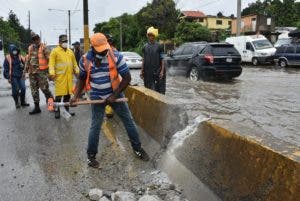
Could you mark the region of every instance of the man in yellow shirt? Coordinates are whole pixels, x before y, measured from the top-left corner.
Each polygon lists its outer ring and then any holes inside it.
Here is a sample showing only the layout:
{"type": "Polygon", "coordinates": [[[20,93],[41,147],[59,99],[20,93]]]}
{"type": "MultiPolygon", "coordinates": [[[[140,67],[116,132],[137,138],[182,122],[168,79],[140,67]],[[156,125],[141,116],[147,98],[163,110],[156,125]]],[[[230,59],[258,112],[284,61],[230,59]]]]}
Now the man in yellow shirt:
{"type": "MultiPolygon", "coordinates": [[[[68,42],[67,35],[59,35],[59,45],[51,51],[49,62],[49,69],[50,79],[54,80],[55,84],[55,102],[60,102],[63,97],[63,102],[69,102],[72,92],[73,84],[73,74],[78,76],[79,72],[79,69],[76,61],[75,56],[72,50],[68,48],[68,42]]],[[[55,108],[55,117],[56,119],[60,118],[60,112],[59,108],[55,108]]],[[[72,116],[76,114],[69,111],[69,107],[64,107],[72,116]]]]}

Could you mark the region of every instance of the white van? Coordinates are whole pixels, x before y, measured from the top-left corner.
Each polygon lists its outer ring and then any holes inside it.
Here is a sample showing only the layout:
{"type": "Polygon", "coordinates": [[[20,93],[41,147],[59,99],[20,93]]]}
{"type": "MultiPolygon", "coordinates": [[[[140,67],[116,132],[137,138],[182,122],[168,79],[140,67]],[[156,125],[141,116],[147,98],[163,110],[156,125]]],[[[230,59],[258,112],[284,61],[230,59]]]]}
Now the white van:
{"type": "Polygon", "coordinates": [[[257,65],[261,63],[273,62],[274,55],[277,49],[273,47],[273,46],[268,39],[267,39],[262,35],[253,35],[249,36],[246,36],[230,37],[226,39],[226,43],[227,42],[234,45],[234,46],[239,52],[241,54],[242,62],[251,62],[254,64],[252,65],[257,65]]]}

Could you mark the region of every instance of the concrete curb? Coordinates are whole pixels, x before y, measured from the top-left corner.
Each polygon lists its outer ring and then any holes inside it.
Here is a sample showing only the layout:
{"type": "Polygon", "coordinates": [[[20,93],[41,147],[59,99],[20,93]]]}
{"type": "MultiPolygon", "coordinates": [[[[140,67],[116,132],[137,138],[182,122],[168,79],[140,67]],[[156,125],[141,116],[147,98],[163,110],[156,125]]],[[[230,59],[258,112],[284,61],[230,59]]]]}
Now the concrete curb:
{"type": "MultiPolygon", "coordinates": [[[[233,201],[240,200],[246,201],[251,200],[290,201],[300,200],[300,148],[277,139],[259,130],[247,128],[230,122],[220,121],[205,121],[196,125],[195,131],[186,138],[182,144],[174,149],[174,153],[177,160],[189,170],[223,200],[233,201]]],[[[184,130],[188,121],[186,113],[182,109],[181,104],[157,93],[142,87],[129,87],[126,91],[126,95],[129,99],[129,105],[134,118],[139,125],[154,139],[164,147],[169,143],[172,136],[178,131],[184,130]]]]}
{"type": "Polygon", "coordinates": [[[205,121],[199,125],[197,131],[186,140],[182,146],[174,152],[178,160],[194,173],[198,178],[210,188],[223,200],[233,201],[238,200],[250,200],[291,201],[300,200],[300,161],[295,158],[290,158],[290,153],[300,149],[288,144],[275,139],[270,140],[268,146],[264,144],[262,138],[267,139],[263,136],[255,131],[249,133],[250,129],[230,124],[218,121],[205,121]],[[271,141],[279,147],[286,147],[285,154],[280,150],[276,150],[276,146],[272,146],[271,141]],[[260,137],[254,138],[253,132],[260,137]]]}

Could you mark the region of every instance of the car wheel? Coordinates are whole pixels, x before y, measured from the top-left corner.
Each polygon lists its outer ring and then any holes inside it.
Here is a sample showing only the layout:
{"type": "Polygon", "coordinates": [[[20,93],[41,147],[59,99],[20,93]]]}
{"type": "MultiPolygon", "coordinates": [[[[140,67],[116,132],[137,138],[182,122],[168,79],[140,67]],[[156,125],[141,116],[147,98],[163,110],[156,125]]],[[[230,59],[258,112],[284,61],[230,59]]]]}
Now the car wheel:
{"type": "Polygon", "coordinates": [[[279,61],[279,66],[282,67],[286,67],[287,65],[287,64],[286,60],[282,59],[280,60],[279,61]]]}
{"type": "Polygon", "coordinates": [[[195,81],[199,80],[199,74],[198,70],[194,67],[193,67],[190,72],[189,74],[189,78],[190,80],[195,81]]]}
{"type": "Polygon", "coordinates": [[[255,66],[259,65],[257,64],[259,63],[257,58],[253,58],[252,60],[252,64],[255,66]]]}

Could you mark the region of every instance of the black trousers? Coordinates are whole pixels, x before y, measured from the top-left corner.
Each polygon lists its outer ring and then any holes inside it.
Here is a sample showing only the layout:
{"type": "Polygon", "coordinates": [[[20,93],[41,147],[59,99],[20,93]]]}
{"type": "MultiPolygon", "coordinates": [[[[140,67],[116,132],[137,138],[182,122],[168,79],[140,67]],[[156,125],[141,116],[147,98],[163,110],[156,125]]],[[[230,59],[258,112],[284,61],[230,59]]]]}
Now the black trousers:
{"type": "MultiPolygon", "coordinates": [[[[61,102],[62,97],[63,98],[63,102],[69,102],[70,101],[70,97],[72,96],[68,95],[65,95],[63,96],[56,96],[55,98],[55,102],[61,102]]],[[[69,110],[69,106],[65,106],[66,110],[68,111],[69,110]]]]}
{"type": "Polygon", "coordinates": [[[158,75],[154,74],[155,75],[146,75],[144,78],[144,86],[149,89],[156,91],[162,94],[165,94],[166,90],[166,78],[165,74],[161,80],[158,75]]]}

